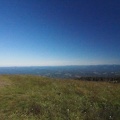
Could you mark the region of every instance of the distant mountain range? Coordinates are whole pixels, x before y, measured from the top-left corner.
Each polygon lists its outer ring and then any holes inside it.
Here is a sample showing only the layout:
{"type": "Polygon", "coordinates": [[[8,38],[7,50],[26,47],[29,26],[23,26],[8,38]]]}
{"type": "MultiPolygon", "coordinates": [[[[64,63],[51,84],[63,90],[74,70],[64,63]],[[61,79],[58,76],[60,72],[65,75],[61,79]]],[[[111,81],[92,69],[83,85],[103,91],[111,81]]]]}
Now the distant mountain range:
{"type": "Polygon", "coordinates": [[[38,66],[30,67],[0,67],[0,74],[28,74],[44,76],[58,78],[72,78],[89,77],[120,77],[120,65],[85,65],[81,66],[48,66],[42,67],[38,66]]]}

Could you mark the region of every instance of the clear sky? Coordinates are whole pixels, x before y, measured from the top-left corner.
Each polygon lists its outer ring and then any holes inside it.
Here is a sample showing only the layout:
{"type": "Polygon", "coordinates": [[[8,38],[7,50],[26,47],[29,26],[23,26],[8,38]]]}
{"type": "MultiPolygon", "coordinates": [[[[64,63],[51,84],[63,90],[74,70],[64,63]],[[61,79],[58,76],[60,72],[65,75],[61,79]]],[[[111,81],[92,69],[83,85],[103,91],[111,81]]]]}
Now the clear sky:
{"type": "Polygon", "coordinates": [[[111,64],[120,64],[120,0],[0,0],[0,66],[35,66],[40,65],[38,66],[55,65],[76,65],[111,64]]]}

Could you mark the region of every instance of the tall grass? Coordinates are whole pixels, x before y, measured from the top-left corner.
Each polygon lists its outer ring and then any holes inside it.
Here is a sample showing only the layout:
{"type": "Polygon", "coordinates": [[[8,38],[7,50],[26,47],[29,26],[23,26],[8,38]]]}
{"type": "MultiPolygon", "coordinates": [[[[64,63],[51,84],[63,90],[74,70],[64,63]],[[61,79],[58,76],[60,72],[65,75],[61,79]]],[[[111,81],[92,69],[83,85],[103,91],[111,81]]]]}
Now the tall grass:
{"type": "Polygon", "coordinates": [[[23,75],[1,75],[0,78],[0,120],[119,120],[120,118],[120,84],[116,84],[104,82],[95,82],[72,80],[63,80],[41,77],[37,76],[23,75]]]}

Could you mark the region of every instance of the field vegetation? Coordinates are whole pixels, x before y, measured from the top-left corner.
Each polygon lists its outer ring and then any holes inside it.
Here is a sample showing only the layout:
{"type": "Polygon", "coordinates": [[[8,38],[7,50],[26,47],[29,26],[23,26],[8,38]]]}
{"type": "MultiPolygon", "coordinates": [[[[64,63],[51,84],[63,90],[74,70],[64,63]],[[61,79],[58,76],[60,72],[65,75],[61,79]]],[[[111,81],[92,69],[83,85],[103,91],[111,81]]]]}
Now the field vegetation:
{"type": "Polygon", "coordinates": [[[37,76],[25,75],[1,75],[0,78],[0,120],[120,120],[120,84],[118,83],[112,83],[100,81],[95,81],[73,80],[65,80],[49,78],[37,76]]]}

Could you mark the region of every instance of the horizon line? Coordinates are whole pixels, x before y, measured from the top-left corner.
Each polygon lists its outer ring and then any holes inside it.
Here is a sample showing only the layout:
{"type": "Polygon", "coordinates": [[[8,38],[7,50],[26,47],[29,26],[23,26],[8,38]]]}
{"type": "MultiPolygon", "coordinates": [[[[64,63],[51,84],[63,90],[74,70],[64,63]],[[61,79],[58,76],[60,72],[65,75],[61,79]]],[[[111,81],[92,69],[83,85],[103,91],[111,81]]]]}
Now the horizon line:
{"type": "Polygon", "coordinates": [[[71,66],[97,66],[110,65],[120,65],[120,64],[87,64],[89,65],[85,64],[83,65],[22,65],[24,66],[20,65],[22,66],[17,65],[13,66],[15,65],[7,66],[0,66],[1,67],[58,67],[71,66]]]}

